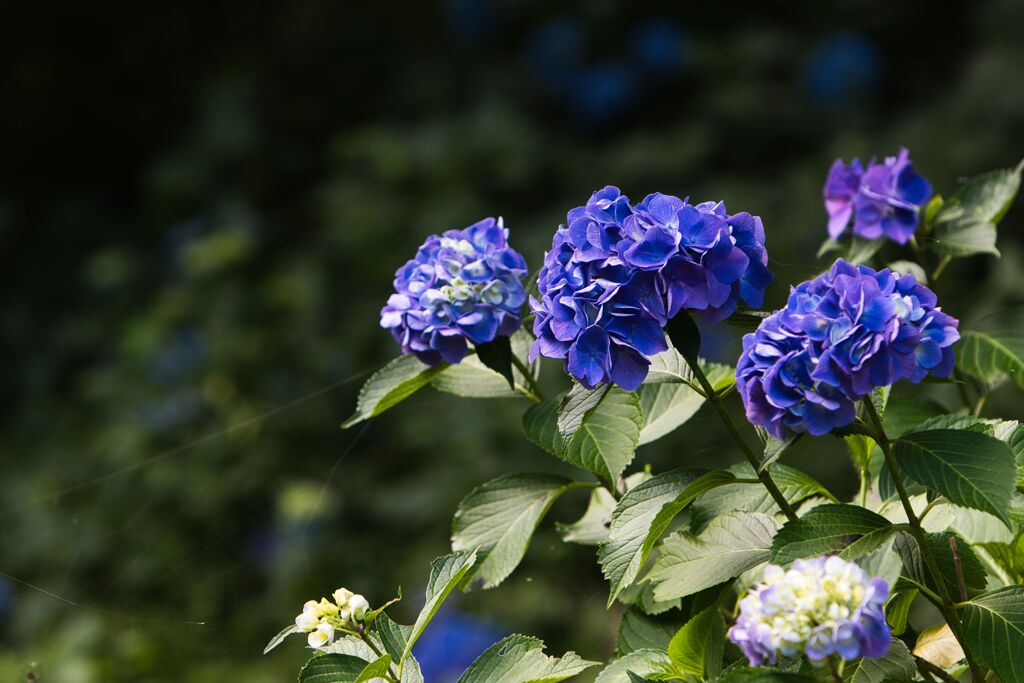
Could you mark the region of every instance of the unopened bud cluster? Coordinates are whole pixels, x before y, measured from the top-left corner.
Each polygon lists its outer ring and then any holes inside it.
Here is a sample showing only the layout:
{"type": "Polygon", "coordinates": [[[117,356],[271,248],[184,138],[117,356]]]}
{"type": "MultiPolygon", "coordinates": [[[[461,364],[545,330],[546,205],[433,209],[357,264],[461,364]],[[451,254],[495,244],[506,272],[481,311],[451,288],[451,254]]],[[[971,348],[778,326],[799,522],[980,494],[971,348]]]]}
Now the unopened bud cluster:
{"type": "Polygon", "coordinates": [[[340,587],[332,594],[333,602],[324,597],[320,601],[310,600],[305,603],[302,611],[295,619],[295,628],[304,633],[308,633],[307,641],[312,649],[322,649],[332,643],[338,630],[353,630],[362,622],[369,608],[369,604],[365,597],[340,587]]]}

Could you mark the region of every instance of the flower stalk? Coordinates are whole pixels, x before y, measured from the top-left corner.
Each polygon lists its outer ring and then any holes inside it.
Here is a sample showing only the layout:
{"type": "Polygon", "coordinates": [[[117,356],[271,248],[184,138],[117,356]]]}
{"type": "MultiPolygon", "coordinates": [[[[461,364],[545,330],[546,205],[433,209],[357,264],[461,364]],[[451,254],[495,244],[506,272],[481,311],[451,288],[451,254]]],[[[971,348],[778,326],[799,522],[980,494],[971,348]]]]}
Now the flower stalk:
{"type": "Polygon", "coordinates": [[[796,513],[775,482],[767,468],[761,468],[761,460],[743,437],[716,390],[715,390],[698,364],[684,355],[690,368],[703,390],[704,394],[715,410],[733,439],[739,446],[744,455],[756,473],[758,479],[765,487],[780,509],[790,521],[795,521],[797,517],[796,513]]]}
{"type": "MultiPolygon", "coordinates": [[[[908,519],[910,532],[918,545],[921,556],[939,591],[940,600],[936,602],[931,595],[928,596],[936,605],[962,649],[972,674],[972,680],[985,681],[984,671],[973,658],[964,639],[949,589],[941,574],[935,558],[926,542],[925,533],[919,518],[914,511],[897,465],[890,440],[886,433],[879,414],[870,400],[864,399],[862,403],[874,429],[874,435],[884,455],[886,464],[908,519]]],[[[966,585],[963,589],[966,598],[966,585]]]]}

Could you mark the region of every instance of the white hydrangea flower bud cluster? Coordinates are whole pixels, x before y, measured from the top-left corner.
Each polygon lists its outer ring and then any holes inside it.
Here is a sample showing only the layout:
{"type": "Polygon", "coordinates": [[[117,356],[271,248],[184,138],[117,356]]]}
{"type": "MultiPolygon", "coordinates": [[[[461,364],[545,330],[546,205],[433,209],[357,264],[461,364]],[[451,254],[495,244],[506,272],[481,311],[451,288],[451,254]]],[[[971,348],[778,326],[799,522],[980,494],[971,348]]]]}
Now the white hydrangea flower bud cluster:
{"type": "Polygon", "coordinates": [[[314,649],[323,649],[332,643],[338,630],[354,630],[362,622],[370,606],[365,597],[340,587],[332,594],[333,602],[324,597],[320,601],[310,600],[305,603],[302,611],[295,619],[295,626],[300,632],[308,633],[307,640],[309,646],[314,649]]]}

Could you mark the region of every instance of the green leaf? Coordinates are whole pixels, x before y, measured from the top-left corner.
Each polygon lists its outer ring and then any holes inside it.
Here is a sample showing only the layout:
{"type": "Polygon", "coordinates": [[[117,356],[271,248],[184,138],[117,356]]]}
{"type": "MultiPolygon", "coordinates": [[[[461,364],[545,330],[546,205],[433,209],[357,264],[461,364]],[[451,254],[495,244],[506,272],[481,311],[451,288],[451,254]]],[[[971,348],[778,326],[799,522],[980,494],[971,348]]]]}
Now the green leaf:
{"type": "Polygon", "coordinates": [[[666,652],[655,650],[636,650],[614,661],[598,674],[595,683],[631,683],[629,672],[642,677],[646,677],[664,672],[670,663],[666,652]]]}
{"type": "Polygon", "coordinates": [[[667,616],[651,616],[635,609],[629,609],[624,612],[619,625],[616,644],[616,653],[621,656],[637,650],[645,649],[666,650],[673,636],[682,625],[679,619],[667,616]]]}
{"type": "Polygon", "coordinates": [[[426,591],[426,601],[417,618],[409,634],[402,653],[398,659],[398,671],[402,672],[405,660],[409,657],[413,646],[449,594],[465,577],[476,561],[476,551],[458,551],[438,558],[433,561],[426,591]]]}
{"type": "Polygon", "coordinates": [[[602,385],[594,389],[588,389],[580,384],[573,384],[572,388],[562,399],[558,407],[557,416],[557,428],[564,448],[583,425],[587,417],[604,399],[612,385],[602,385]]]}
{"type": "Polygon", "coordinates": [[[299,683],[354,683],[369,662],[351,655],[334,653],[315,656],[308,660],[300,671],[298,679],[299,683]]]}
{"type": "Polygon", "coordinates": [[[845,559],[852,560],[863,556],[879,547],[893,532],[893,525],[885,518],[860,506],[847,504],[830,504],[816,507],[799,519],[787,522],[775,537],[772,547],[771,557],[773,562],[784,564],[803,558],[827,554],[838,554],[845,559]]]}
{"type": "Polygon", "coordinates": [[[991,172],[972,178],[935,213],[933,235],[935,241],[931,246],[936,252],[956,256],[965,256],[977,253],[991,253],[998,255],[996,247],[996,225],[1012,203],[1020,184],[1020,175],[1017,171],[1006,169],[991,172]]]}
{"type": "Polygon", "coordinates": [[[515,379],[513,375],[512,360],[512,348],[510,339],[506,336],[497,336],[491,342],[480,344],[475,344],[476,354],[483,365],[499,374],[507,380],[510,389],[515,390],[515,379]]]}
{"type": "Polygon", "coordinates": [[[988,512],[1010,525],[1007,512],[1015,481],[1016,471],[1013,455],[1006,444],[991,436],[977,432],[964,430],[935,430],[904,435],[894,443],[895,457],[901,468],[908,476],[956,504],[988,512]]]}
{"type": "MultiPolygon", "coordinates": [[[[901,533],[896,536],[894,546],[903,561],[904,566],[903,577],[920,586],[924,586],[935,592],[942,593],[923,560],[917,542],[908,534],[901,533]]],[[[954,560],[949,540],[950,536],[956,536],[953,532],[943,531],[924,535],[925,543],[935,561],[943,581],[951,595],[960,596],[959,584],[954,560]]],[[[986,572],[980,561],[967,542],[957,536],[960,562],[969,596],[985,590],[987,582],[986,572]]]]}
{"type": "Polygon", "coordinates": [[[901,436],[927,420],[948,413],[945,406],[929,397],[916,394],[898,393],[890,397],[883,415],[883,425],[888,436],[893,438],[901,436]]]}
{"type": "Polygon", "coordinates": [[[286,627],[271,639],[265,647],[262,653],[265,655],[282,643],[289,635],[300,632],[295,623],[286,627]]]}
{"type": "Polygon", "coordinates": [[[888,651],[881,657],[872,659],[864,658],[847,663],[844,669],[843,676],[844,683],[883,683],[887,681],[909,681],[914,680],[917,668],[913,658],[906,645],[898,639],[894,638],[890,643],[888,651]]]}
{"type": "Polygon", "coordinates": [[[910,608],[913,602],[919,594],[919,590],[915,588],[907,588],[898,592],[890,598],[886,606],[886,619],[891,628],[894,635],[900,635],[906,630],[907,620],[910,608]]]}
{"type": "Polygon", "coordinates": [[[572,523],[566,523],[556,522],[556,528],[563,541],[586,545],[598,545],[607,540],[609,532],[609,525],[617,502],[610,492],[601,485],[592,490],[586,510],[580,519],[572,523]]]}
{"type": "Polygon", "coordinates": [[[561,400],[565,397],[560,397],[532,405],[523,415],[523,429],[528,439],[537,446],[557,457],[562,451],[562,441],[558,430],[557,421],[558,408],[561,400]]]}
{"type": "Polygon", "coordinates": [[[1024,586],[1011,586],[979,596],[962,606],[963,631],[967,646],[973,656],[984,665],[991,669],[1006,683],[1024,681],[1024,586]]]}
{"type": "Polygon", "coordinates": [[[969,216],[961,216],[956,218],[944,220],[940,217],[932,234],[933,241],[931,245],[933,250],[937,253],[957,257],[962,257],[985,253],[999,256],[1001,252],[996,248],[997,234],[996,226],[992,223],[979,220],[969,216]]]}
{"type": "Polygon", "coordinates": [[[356,412],[340,426],[345,429],[382,413],[407,398],[426,385],[449,365],[444,363],[433,367],[422,364],[414,355],[403,355],[391,361],[371,376],[363,386],[359,393],[356,412]]]}
{"type": "Polygon", "coordinates": [[[770,558],[772,539],[777,530],[776,521],[764,514],[734,511],[711,521],[700,535],[683,532],[673,534],[663,542],[659,555],[647,577],[655,584],[654,597],[660,601],[687,596],[732,578],[770,558]]]}
{"type": "Polygon", "coordinates": [[[851,234],[849,238],[841,241],[826,239],[819,248],[815,258],[820,258],[829,253],[836,252],[844,252],[844,259],[856,265],[868,262],[881,248],[886,240],[880,239],[871,240],[851,234]]]}
{"type": "Polygon", "coordinates": [[[514,570],[525,554],[534,531],[554,501],[574,483],[565,477],[541,473],[522,473],[503,476],[475,488],[460,503],[453,520],[452,549],[456,551],[478,550],[478,561],[468,576],[468,581],[482,580],[484,589],[496,587],[514,570]]]}
{"type": "Polygon", "coordinates": [[[387,679],[387,673],[392,661],[390,655],[386,654],[369,663],[359,674],[354,683],[365,683],[377,679],[387,679]]]}
{"type": "Polygon", "coordinates": [[[1019,169],[1001,169],[992,171],[970,178],[946,204],[935,219],[941,220],[942,215],[951,204],[958,205],[963,212],[979,219],[998,223],[1012,204],[1019,189],[1021,180],[1019,169]]]}
{"type": "MultiPolygon", "coordinates": [[[[737,483],[724,485],[701,496],[693,505],[691,512],[695,528],[700,528],[716,517],[737,509],[752,512],[774,514],[778,512],[778,506],[763,486],[744,483],[737,483]]],[[[814,495],[821,495],[835,502],[835,499],[822,485],[800,470],[776,463],[771,469],[772,476],[788,502],[794,504],[814,495]]],[[[740,478],[749,478],[755,473],[748,463],[738,463],[725,470],[740,478]]]]}
{"type": "Polygon", "coordinates": [[[979,378],[990,384],[994,384],[1006,378],[1012,379],[1020,388],[1024,390],[1024,339],[998,335],[972,330],[961,331],[961,339],[956,348],[956,364],[964,372],[979,378]]]}
{"type": "MultiPolygon", "coordinates": [[[[486,352],[482,356],[479,347],[477,353],[467,356],[459,363],[448,367],[432,379],[431,384],[437,390],[463,397],[480,398],[523,398],[527,392],[528,381],[517,368],[509,369],[514,382],[510,385],[507,376],[484,363],[486,352]]],[[[533,338],[521,328],[511,335],[509,363],[512,355],[525,359],[528,355],[533,338]]]]}
{"type": "Polygon", "coordinates": [[[367,626],[371,626],[385,610],[393,604],[399,602],[402,598],[402,590],[399,585],[397,592],[397,596],[386,602],[382,605],[372,610],[366,612],[364,616],[364,622],[367,626]]]}
{"type": "Polygon", "coordinates": [[[763,457],[758,471],[763,471],[780,458],[782,453],[796,442],[801,436],[801,434],[791,434],[786,440],[781,440],[771,435],[763,427],[755,427],[755,430],[762,444],[763,450],[763,457]]]}
{"type": "Polygon", "coordinates": [[[598,549],[598,560],[604,575],[611,583],[608,604],[611,605],[622,590],[634,581],[649,557],[651,550],[674,516],[700,494],[714,487],[735,479],[733,475],[719,471],[705,473],[701,470],[677,469],[653,477],[639,484],[625,494],[616,506],[609,529],[609,539],[598,549]]]}
{"type": "Polygon", "coordinates": [[[636,394],[617,387],[607,389],[600,401],[585,415],[579,428],[572,437],[561,456],[565,461],[594,473],[608,484],[613,485],[625,468],[634,458],[643,418],[639,400],[636,394]]]}
{"type": "Polygon", "coordinates": [[[714,678],[720,670],[725,636],[725,623],[716,603],[708,607],[688,621],[673,637],[667,649],[672,669],[676,673],[693,675],[703,680],[714,678]]]}
{"type": "Polygon", "coordinates": [[[722,322],[726,324],[750,332],[756,330],[764,320],[770,315],[770,311],[763,311],[747,309],[738,309],[722,322]]]}
{"type": "Polygon", "coordinates": [[[699,355],[701,343],[701,335],[698,327],[693,319],[687,311],[683,309],[667,322],[665,330],[673,346],[691,366],[699,364],[699,355]]]}
{"type": "Polygon", "coordinates": [[[919,283],[928,283],[928,279],[927,274],[923,267],[916,262],[904,260],[898,260],[889,263],[887,267],[895,273],[901,276],[909,274],[914,276],[919,283]]]}
{"type": "MultiPolygon", "coordinates": [[[[930,232],[933,227],[934,219],[938,212],[942,207],[944,203],[943,197],[936,193],[921,210],[920,213],[926,232],[930,232]]],[[[919,282],[925,282],[925,280],[919,280],[919,282]]]]}
{"type": "Polygon", "coordinates": [[[990,542],[979,545],[1007,575],[1012,583],[1024,583],[1024,532],[1019,532],[1013,540],[1007,543],[999,542],[990,542]]]}
{"type": "MultiPolygon", "coordinates": [[[[385,614],[381,614],[367,634],[377,649],[376,653],[364,640],[354,636],[344,636],[336,640],[331,646],[331,653],[351,655],[371,663],[379,657],[378,652],[386,652],[394,662],[401,655],[411,626],[402,626],[395,623],[385,614]]],[[[423,678],[417,661],[411,655],[405,663],[401,678],[401,683],[423,683],[423,678]]]]}
{"type": "Polygon", "coordinates": [[[540,639],[516,634],[506,637],[483,652],[458,679],[458,683],[556,683],[576,675],[590,667],[597,666],[598,662],[584,660],[571,651],[560,658],[548,656],[543,653],[544,643],[540,639]]]}
{"type": "MultiPolygon", "coordinates": [[[[638,445],[642,445],[662,437],[690,419],[705,402],[704,394],[695,388],[699,386],[686,362],[673,347],[653,357],[650,371],[644,385],[640,387],[639,393],[644,419],[638,445]]],[[[701,361],[700,367],[714,389],[720,393],[730,387],[735,381],[735,370],[729,366],[701,361]]]]}

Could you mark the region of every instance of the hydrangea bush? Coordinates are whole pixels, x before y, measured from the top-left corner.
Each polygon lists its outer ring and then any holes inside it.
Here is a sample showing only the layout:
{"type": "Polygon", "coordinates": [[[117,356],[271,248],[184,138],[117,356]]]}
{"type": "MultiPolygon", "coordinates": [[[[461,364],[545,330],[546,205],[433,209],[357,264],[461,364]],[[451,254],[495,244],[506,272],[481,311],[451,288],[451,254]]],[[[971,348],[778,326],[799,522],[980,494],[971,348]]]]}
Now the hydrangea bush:
{"type": "Polygon", "coordinates": [[[431,237],[399,272],[381,318],[404,352],[368,379],[347,427],[378,415],[428,385],[459,396],[524,400],[523,432],[537,446],[579,469],[579,477],[509,472],[472,490],[453,514],[452,553],[434,560],[427,581],[423,607],[413,625],[400,625],[365,598],[344,589],[306,605],[266,650],[297,634],[313,652],[299,676],[300,683],[422,682],[413,647],[453,589],[494,589],[517,568],[544,516],[558,497],[590,493],[578,520],[557,525],[564,542],[591,545],[608,586],[609,619],[621,619],[624,634],[606,663],[546,654],[538,638],[511,634],[482,653],[459,680],[468,683],[552,683],[596,668],[598,683],[664,680],[736,682],[759,681],[1024,681],[1024,424],[983,413],[988,392],[1009,381],[1024,391],[1024,339],[960,324],[971,312],[944,309],[942,273],[953,259],[997,253],[996,228],[1019,189],[1021,167],[972,178],[945,200],[914,170],[906,149],[882,162],[834,162],[824,187],[828,237],[819,255],[835,254],[814,277],[792,287],[782,308],[763,311],[766,289],[773,280],[767,249],[772,229],[751,213],[730,214],[722,201],[696,203],[657,192],[634,204],[614,186],[599,189],[558,227],[534,279],[499,218],[431,237]],[[638,447],[679,429],[705,404],[723,423],[744,463],[724,459],[716,470],[631,468],[638,447]],[[781,461],[797,439],[841,439],[860,484],[854,500],[840,500],[820,482],[781,461]],[[705,361],[696,316],[706,325],[729,324],[747,331],[735,367],[705,361]],[[901,400],[907,384],[938,383],[961,404],[953,410],[901,400]],[[540,379],[542,358],[557,359],[562,391],[549,398],[555,370],[540,379]]]}

